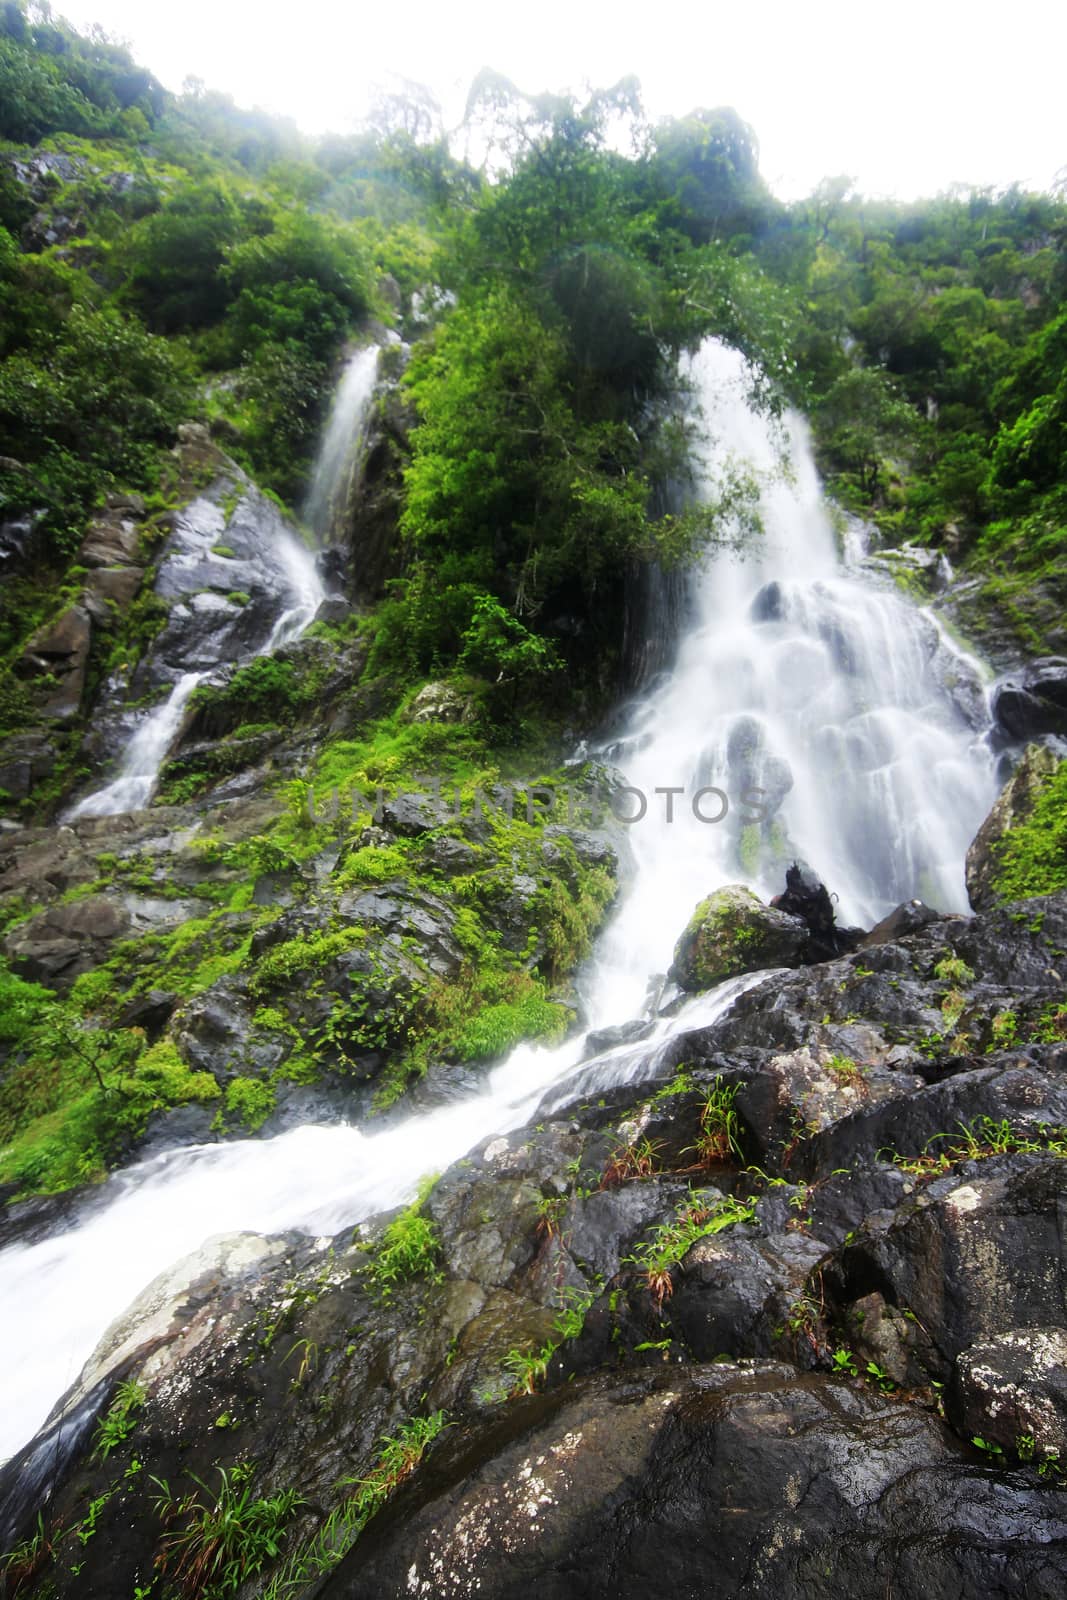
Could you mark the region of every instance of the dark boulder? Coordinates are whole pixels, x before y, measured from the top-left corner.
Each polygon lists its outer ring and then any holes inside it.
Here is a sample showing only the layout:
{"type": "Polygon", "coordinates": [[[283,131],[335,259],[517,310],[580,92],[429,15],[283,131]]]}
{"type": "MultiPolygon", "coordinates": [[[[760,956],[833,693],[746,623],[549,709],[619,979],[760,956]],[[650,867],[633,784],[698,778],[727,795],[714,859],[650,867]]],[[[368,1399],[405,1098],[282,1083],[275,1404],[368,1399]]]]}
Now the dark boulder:
{"type": "Polygon", "coordinates": [[[1067,657],[1045,657],[1031,662],[1021,674],[1013,675],[1002,682],[994,692],[992,706],[995,721],[1000,731],[1012,740],[1030,739],[1049,734],[1067,735],[1067,657]]]}
{"type": "Polygon", "coordinates": [[[860,948],[866,948],[895,943],[901,938],[921,930],[930,924],[941,920],[941,914],[927,906],[918,898],[900,904],[860,940],[860,948]]]}
{"type": "Polygon", "coordinates": [[[1067,1584],[1067,1493],[1043,1488],[1026,1476],[996,1474],[962,1453],[935,1419],[879,1394],[765,1363],[700,1368],[684,1378],[596,1380],[515,1406],[503,1425],[453,1434],[408,1492],[399,1494],[319,1592],[324,1600],[441,1600],[477,1596],[479,1600],[593,1600],[642,1600],[660,1594],[721,1600],[807,1600],[845,1594],[868,1600],[921,1593],[925,1600],[978,1600],[1022,1594],[1052,1600],[1067,1584]]]}
{"type": "Polygon", "coordinates": [[[973,1346],[959,1357],[946,1397],[947,1413],[964,1437],[980,1437],[1011,1455],[1019,1453],[1026,1457],[1067,1459],[1067,1330],[1062,1325],[1013,1329],[973,1346]]]}

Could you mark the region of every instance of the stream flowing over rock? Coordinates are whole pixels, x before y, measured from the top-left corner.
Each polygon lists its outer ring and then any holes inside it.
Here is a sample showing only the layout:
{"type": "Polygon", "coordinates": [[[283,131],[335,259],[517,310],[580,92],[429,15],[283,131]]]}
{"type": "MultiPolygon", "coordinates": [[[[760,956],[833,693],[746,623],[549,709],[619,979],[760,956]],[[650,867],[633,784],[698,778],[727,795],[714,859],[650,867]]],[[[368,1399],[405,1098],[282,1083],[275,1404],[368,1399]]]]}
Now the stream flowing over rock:
{"type": "MultiPolygon", "coordinates": [[[[515,1596],[521,1583],[548,1594],[646,1594],[656,1569],[685,1593],[817,1594],[826,1580],[875,1600],[890,1580],[945,1596],[1060,1592],[1067,1579],[1067,1492],[1040,1470],[1062,1438],[1063,1305],[1067,1273],[1060,1222],[1067,1098],[1062,959],[1067,943],[1067,894],[936,922],[896,940],[818,965],[753,980],[716,1021],[685,1021],[665,1041],[623,1045],[581,1066],[514,1132],[490,1134],[441,1176],[424,1207],[438,1243],[433,1267],[383,1299],[370,1270],[382,1226],[223,1243],[162,1278],[109,1331],[68,1400],[62,1437],[53,1428],[47,1496],[58,1519],[115,1478],[112,1464],[87,1458],[85,1407],[105,1408],[119,1373],[138,1373],[147,1391],[136,1449],[148,1472],[210,1474],[220,1459],[253,1458],[265,1484],[300,1483],[308,1503],[293,1526],[312,1532],[339,1479],[367,1470],[378,1438],[408,1417],[444,1408],[451,1424],[423,1468],[379,1516],[321,1592],[339,1596],[515,1596]],[[542,1350],[546,1392],[519,1399],[514,1353],[542,1350]],[[681,1215],[697,1218],[696,1234],[652,1273],[655,1244],[681,1215]],[[946,961],[969,972],[955,1034],[946,1029],[946,961]],[[568,1296],[588,1306],[569,1338],[554,1331],[568,1296]],[[736,1116],[726,1140],[708,1139],[725,1089],[736,1116]],[[996,1019],[1013,1006],[1020,1043],[1000,1049],[996,1019]],[[732,1224],[700,1233],[719,1214],[732,1224]]],[[[140,1479],[119,1481],[73,1587],[57,1574],[58,1593],[122,1593],[149,1570],[156,1531],[140,1479]]],[[[30,1454],[9,1464],[0,1487],[0,1515],[10,1529],[43,1489],[30,1454]]]]}
{"type": "MultiPolygon", "coordinates": [[[[880,569],[840,555],[799,418],[767,418],[745,399],[752,376],[735,353],[710,340],[688,366],[707,432],[697,463],[700,496],[713,505],[734,463],[748,463],[764,534],[748,553],[711,553],[662,612],[689,619],[672,669],[574,760],[565,797],[532,785],[518,792],[495,769],[471,798],[431,781],[368,796],[404,740],[467,739],[484,685],[432,681],[396,707],[378,700],[371,643],[338,607],[304,637],[326,584],[255,490],[199,431],[182,441],[188,474],[198,460],[213,480],[174,511],[160,549],[155,591],[173,603],[129,683],[107,688],[103,747],[126,766],[104,789],[148,779],[137,808],[78,804],[64,823],[0,835],[0,906],[12,912],[1,947],[20,978],[92,997],[95,968],[122,1001],[117,1027],[182,1088],[129,1118],[103,1182],[10,1202],[0,1225],[0,1367],[18,1378],[0,1423],[0,1539],[19,1595],[88,1597],[193,1591],[183,1551],[210,1562],[222,1546],[205,1529],[270,1528],[230,1587],[248,1598],[679,1595],[1053,1600],[1067,1589],[1066,1431],[1067,892],[1001,903],[984,862],[1023,815],[1030,753],[983,825],[995,798],[985,678],[931,616],[900,597],[880,569]],[[286,726],[251,721],[240,692],[227,697],[234,663],[267,663],[287,684],[314,685],[286,726]],[[233,564],[263,562],[265,595],[244,605],[220,592],[233,564]],[[352,757],[350,792],[325,799],[314,761],[342,747],[352,757]],[[194,797],[141,810],[162,771],[194,797]],[[380,749],[360,743],[368,721],[391,717],[380,749]],[[164,691],[146,718],[133,691],[164,691]]],[[[377,444],[363,429],[376,358],[357,353],[342,380],[321,518],[343,521],[377,444]]],[[[102,562],[137,554],[119,509],[92,536],[102,562]]],[[[327,560],[358,599],[358,550],[327,560]]],[[[638,679],[658,658],[632,636],[626,643],[638,679]]]]}

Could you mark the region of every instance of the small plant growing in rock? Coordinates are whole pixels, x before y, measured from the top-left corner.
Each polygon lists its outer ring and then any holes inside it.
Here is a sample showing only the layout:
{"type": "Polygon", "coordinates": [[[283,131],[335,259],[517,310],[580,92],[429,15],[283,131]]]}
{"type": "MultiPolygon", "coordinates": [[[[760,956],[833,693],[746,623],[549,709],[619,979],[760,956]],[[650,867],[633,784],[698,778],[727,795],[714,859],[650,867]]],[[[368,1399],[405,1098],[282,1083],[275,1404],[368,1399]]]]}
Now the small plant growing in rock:
{"type": "Polygon", "coordinates": [[[701,1112],[701,1132],[693,1151],[697,1159],[697,1165],[703,1167],[721,1164],[733,1159],[741,1159],[740,1121],[734,1105],[738,1086],[724,1085],[718,1080],[707,1097],[701,1112]]]}
{"type": "Polygon", "coordinates": [[[599,1186],[602,1190],[616,1187],[622,1183],[634,1178],[647,1178],[653,1175],[656,1169],[659,1151],[662,1147],[662,1141],[653,1141],[643,1138],[615,1150],[606,1165],[599,1186]]]}
{"type": "Polygon", "coordinates": [[[656,1307],[660,1308],[673,1291],[672,1273],[695,1243],[701,1238],[719,1233],[741,1222],[753,1221],[755,1214],[754,1206],[731,1199],[727,1199],[710,1206],[693,1199],[682,1203],[671,1220],[658,1226],[649,1239],[639,1244],[627,1260],[639,1268],[645,1275],[648,1288],[656,1307]]]}
{"type": "Polygon", "coordinates": [[[861,1066],[852,1058],[844,1055],[834,1053],[830,1058],[827,1064],[828,1068],[838,1082],[844,1086],[859,1088],[866,1086],[866,1076],[861,1066]]]}
{"type": "Polygon", "coordinates": [[[313,1537],[292,1553],[262,1593],[262,1600],[295,1600],[315,1580],[331,1572],[357,1540],[365,1527],[395,1491],[416,1469],[427,1449],[448,1425],[445,1411],[439,1410],[425,1417],[414,1417],[400,1423],[394,1435],[381,1437],[379,1458],[366,1477],[343,1480],[341,1487],[352,1491],[325,1519],[313,1537]]]}
{"type": "Polygon", "coordinates": [[[844,1346],[832,1352],[831,1359],[834,1372],[846,1375],[853,1378],[858,1376],[858,1368],[852,1351],[844,1346]]]}
{"type": "Polygon", "coordinates": [[[107,1412],[98,1424],[94,1441],[94,1452],[102,1460],[106,1460],[111,1451],[128,1438],[136,1426],[137,1416],[147,1396],[145,1388],[137,1381],[129,1380],[119,1384],[114,1398],[107,1412]]]}
{"type": "Polygon", "coordinates": [[[156,1560],[157,1569],[175,1582],[184,1596],[234,1593],[280,1554],[289,1520],[303,1501],[294,1489],[282,1491],[270,1497],[254,1497],[249,1486],[255,1470],[251,1463],[239,1463],[230,1472],[218,1467],[219,1483],[215,1491],[191,1473],[196,1489],[176,1498],[166,1480],[154,1479],[159,1491],[153,1503],[166,1528],[156,1560]]]}
{"type": "Polygon", "coordinates": [[[422,1184],[418,1198],[385,1228],[381,1237],[372,1248],[366,1271],[372,1293],[382,1301],[390,1298],[397,1283],[424,1276],[435,1284],[444,1280],[439,1268],[440,1242],[432,1222],[421,1214],[423,1204],[435,1179],[422,1184]]]}
{"type": "Polygon", "coordinates": [[[568,1205],[568,1197],[564,1195],[542,1196],[537,1205],[538,1217],[537,1232],[548,1241],[561,1236],[561,1224],[568,1205]]]}
{"type": "Polygon", "coordinates": [[[1016,1044],[1018,1035],[1018,1019],[1013,1011],[1005,1010],[997,1013],[992,1019],[991,1024],[992,1041],[989,1047],[989,1051],[1012,1048],[1016,1044]]]}
{"type": "Polygon", "coordinates": [[[955,988],[966,985],[974,981],[975,973],[962,959],[950,953],[941,959],[934,968],[934,977],[940,982],[955,988]]]}

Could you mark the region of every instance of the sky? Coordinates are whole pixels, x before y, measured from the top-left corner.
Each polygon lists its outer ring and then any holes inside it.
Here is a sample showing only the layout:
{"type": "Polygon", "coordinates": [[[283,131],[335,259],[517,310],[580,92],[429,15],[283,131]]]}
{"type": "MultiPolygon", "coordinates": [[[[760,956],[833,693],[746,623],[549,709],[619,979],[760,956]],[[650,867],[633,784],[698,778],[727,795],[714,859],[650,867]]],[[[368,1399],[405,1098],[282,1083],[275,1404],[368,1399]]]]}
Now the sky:
{"type": "Polygon", "coordinates": [[[396,88],[396,74],[430,85],[446,110],[446,121],[458,122],[470,80],[481,66],[491,66],[527,92],[610,85],[628,73],[640,78],[646,110],[654,118],[731,104],[758,134],[763,176],[782,199],[803,197],[824,177],[848,173],[862,193],[909,199],[940,192],[953,184],[1047,188],[1067,166],[1067,117],[1062,66],[1067,57],[1067,5],[1017,11],[1002,0],[899,0],[892,6],[840,0],[729,0],[676,0],[638,7],[629,0],[535,0],[517,4],[502,0],[403,0],[395,5],[369,0],[53,0],[53,9],[81,28],[97,21],[173,90],[193,75],[238,102],[291,116],[306,133],[348,132],[368,109],[377,88],[396,88]]]}

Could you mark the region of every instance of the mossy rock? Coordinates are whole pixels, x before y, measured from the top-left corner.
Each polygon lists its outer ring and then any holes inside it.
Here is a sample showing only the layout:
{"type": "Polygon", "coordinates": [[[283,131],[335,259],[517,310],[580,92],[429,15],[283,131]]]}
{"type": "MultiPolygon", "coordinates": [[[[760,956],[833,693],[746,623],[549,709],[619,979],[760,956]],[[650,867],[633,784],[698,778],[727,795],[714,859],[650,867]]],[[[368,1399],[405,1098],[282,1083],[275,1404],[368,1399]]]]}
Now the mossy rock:
{"type": "Polygon", "coordinates": [[[966,861],[966,885],[971,905],[975,911],[989,909],[995,902],[1054,892],[1067,884],[1067,764],[1050,747],[1033,743],[1025,749],[1022,760],[1002,790],[968,850],[966,861]]]}
{"type": "Polygon", "coordinates": [[[799,966],[808,937],[808,927],[799,919],[765,905],[745,886],[731,885],[718,890],[699,903],[676,946],[669,976],[685,991],[705,990],[731,977],[765,968],[799,966]]]}

